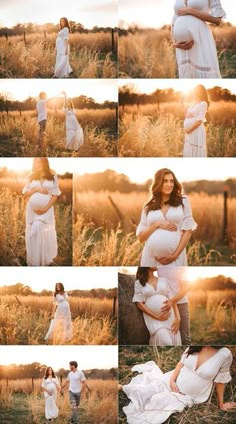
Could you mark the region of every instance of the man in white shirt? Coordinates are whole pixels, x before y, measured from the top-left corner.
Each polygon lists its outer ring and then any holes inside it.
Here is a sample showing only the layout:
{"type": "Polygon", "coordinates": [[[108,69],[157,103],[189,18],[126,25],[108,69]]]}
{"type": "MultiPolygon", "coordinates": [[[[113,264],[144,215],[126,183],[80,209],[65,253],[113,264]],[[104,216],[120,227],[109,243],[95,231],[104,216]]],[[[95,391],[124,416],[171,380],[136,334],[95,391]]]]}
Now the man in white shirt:
{"type": "Polygon", "coordinates": [[[39,148],[42,149],[44,142],[44,138],[46,133],[47,113],[47,94],[44,92],[40,92],[39,97],[39,99],[36,105],[37,112],[38,116],[39,129],[38,144],[39,148]]]}
{"type": "Polygon", "coordinates": [[[71,408],[71,416],[69,422],[70,423],[79,423],[79,416],[78,409],[80,401],[81,392],[83,391],[85,387],[90,391],[90,390],[86,382],[86,379],[84,374],[82,371],[78,370],[78,364],[76,361],[72,361],[69,363],[70,367],[70,371],[64,384],[62,385],[61,389],[62,391],[64,387],[69,385],[69,396],[71,408]]]}
{"type": "Polygon", "coordinates": [[[179,328],[181,336],[182,344],[188,346],[191,344],[190,331],[190,321],[188,303],[188,298],[187,294],[189,286],[186,277],[186,273],[187,267],[175,266],[165,266],[161,267],[158,267],[157,272],[159,277],[165,278],[169,281],[170,285],[173,295],[170,300],[165,302],[165,305],[162,309],[163,313],[169,311],[175,302],[179,310],[180,316],[180,328],[179,328]]]}

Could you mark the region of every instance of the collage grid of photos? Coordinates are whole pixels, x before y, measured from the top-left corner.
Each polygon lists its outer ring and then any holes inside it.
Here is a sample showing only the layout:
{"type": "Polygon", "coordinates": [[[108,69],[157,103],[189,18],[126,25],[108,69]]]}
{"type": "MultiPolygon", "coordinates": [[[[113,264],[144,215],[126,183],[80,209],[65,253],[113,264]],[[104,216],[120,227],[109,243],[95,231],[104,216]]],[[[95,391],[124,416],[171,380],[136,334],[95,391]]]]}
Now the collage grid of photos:
{"type": "Polygon", "coordinates": [[[57,0],[0,0],[0,367],[0,424],[44,424],[51,422],[63,424],[236,424],[236,87],[236,9],[230,0],[79,0],[57,0]]]}

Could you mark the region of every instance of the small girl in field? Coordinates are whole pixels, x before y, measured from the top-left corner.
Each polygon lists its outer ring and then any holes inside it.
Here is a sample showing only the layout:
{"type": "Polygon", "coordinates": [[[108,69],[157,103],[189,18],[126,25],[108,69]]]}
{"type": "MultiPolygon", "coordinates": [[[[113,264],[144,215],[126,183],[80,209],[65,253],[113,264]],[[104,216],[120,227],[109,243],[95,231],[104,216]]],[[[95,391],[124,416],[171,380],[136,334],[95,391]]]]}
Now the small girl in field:
{"type": "Polygon", "coordinates": [[[78,151],[81,146],[83,145],[84,141],[84,137],[83,130],[78,121],[75,114],[72,100],[66,98],[66,94],[64,91],[63,93],[65,97],[65,100],[63,109],[66,115],[66,149],[70,150],[71,151],[78,151]]]}

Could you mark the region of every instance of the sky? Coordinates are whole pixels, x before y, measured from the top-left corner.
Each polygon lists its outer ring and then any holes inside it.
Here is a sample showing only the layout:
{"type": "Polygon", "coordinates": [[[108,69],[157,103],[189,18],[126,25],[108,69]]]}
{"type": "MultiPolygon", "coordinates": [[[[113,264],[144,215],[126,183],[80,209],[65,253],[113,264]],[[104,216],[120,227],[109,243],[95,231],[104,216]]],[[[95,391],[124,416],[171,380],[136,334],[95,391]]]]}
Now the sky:
{"type": "Polygon", "coordinates": [[[70,20],[80,23],[87,28],[91,28],[94,26],[107,26],[112,27],[117,26],[117,0],[57,0],[56,1],[50,0],[0,0],[0,25],[11,27],[18,23],[24,23],[29,22],[41,24],[46,23],[55,23],[59,22],[60,18],[65,16],[70,20]]]}
{"type": "MultiPolygon", "coordinates": [[[[113,170],[119,173],[123,173],[129,177],[131,181],[138,183],[145,183],[148,179],[152,179],[157,170],[163,168],[170,168],[176,175],[177,179],[181,182],[185,182],[205,179],[210,180],[225,180],[231,178],[236,178],[235,162],[235,158],[143,158],[99,158],[99,160],[96,158],[49,158],[50,167],[57,173],[73,172],[82,175],[86,173],[92,174],[98,172],[103,172],[108,169],[113,170]]],[[[17,172],[26,171],[31,172],[32,158],[0,158],[0,167],[6,167],[17,172]]]]}
{"type": "Polygon", "coordinates": [[[81,80],[59,79],[42,79],[44,80],[36,79],[2,79],[0,82],[0,93],[9,93],[12,100],[24,100],[29,97],[34,97],[38,98],[39,93],[44,90],[47,94],[48,98],[56,96],[63,98],[61,92],[65,91],[68,97],[76,97],[81,95],[85,95],[88,97],[92,97],[96,102],[102,103],[106,100],[113,101],[118,101],[117,86],[117,80],[113,79],[85,79],[81,80]]]}
{"type": "MultiPolygon", "coordinates": [[[[143,27],[159,28],[166,24],[170,24],[173,16],[173,9],[175,2],[174,0],[148,0],[144,1],[130,0],[119,0],[119,26],[121,26],[121,21],[125,21],[124,22],[129,25],[133,23],[143,27]]],[[[236,8],[232,6],[232,0],[221,0],[222,6],[226,12],[227,16],[226,21],[236,25],[236,8]]],[[[127,27],[127,25],[122,25],[122,27],[127,27]]]]}
{"type": "MultiPolygon", "coordinates": [[[[185,274],[187,279],[190,283],[200,278],[208,278],[215,277],[219,275],[224,275],[224,276],[232,278],[235,282],[236,284],[236,268],[234,267],[186,267],[186,272],[185,274]]],[[[117,270],[122,273],[123,270],[127,271],[130,274],[135,275],[137,270],[137,267],[121,267],[117,270]]]]}
{"type": "Polygon", "coordinates": [[[66,291],[75,290],[79,289],[84,290],[89,290],[99,288],[107,289],[117,287],[117,268],[113,267],[61,267],[57,269],[52,267],[44,267],[38,272],[37,268],[31,267],[26,268],[12,267],[1,267],[0,280],[0,287],[5,286],[21,283],[30,287],[35,291],[39,292],[45,289],[53,291],[55,286],[56,282],[63,282],[66,291]]]}
{"type": "Polygon", "coordinates": [[[177,91],[181,91],[185,93],[193,89],[197,84],[203,84],[207,89],[212,88],[216,86],[226,89],[231,90],[232,94],[236,94],[236,86],[234,80],[226,79],[227,80],[219,79],[205,79],[200,82],[196,79],[186,79],[182,80],[174,79],[170,80],[160,79],[126,79],[124,80],[119,80],[119,87],[129,85],[135,88],[137,92],[149,94],[153,92],[157,89],[164,89],[171,88],[177,91]]]}
{"type": "Polygon", "coordinates": [[[0,365],[7,365],[14,364],[18,365],[23,364],[29,364],[36,362],[49,366],[52,366],[55,371],[59,370],[60,368],[69,369],[69,362],[73,360],[78,361],[78,368],[82,370],[87,370],[95,368],[104,369],[117,368],[118,364],[118,346],[39,346],[0,346],[0,365]]]}

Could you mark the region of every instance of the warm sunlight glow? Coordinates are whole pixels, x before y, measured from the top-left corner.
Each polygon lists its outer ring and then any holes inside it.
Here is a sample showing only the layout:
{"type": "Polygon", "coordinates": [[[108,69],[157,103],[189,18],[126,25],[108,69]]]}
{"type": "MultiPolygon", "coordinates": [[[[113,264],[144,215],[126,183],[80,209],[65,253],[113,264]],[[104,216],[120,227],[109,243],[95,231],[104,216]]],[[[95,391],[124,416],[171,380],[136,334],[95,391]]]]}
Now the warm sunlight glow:
{"type": "Polygon", "coordinates": [[[236,283],[236,269],[233,267],[188,267],[186,270],[187,280],[191,283],[192,283],[201,278],[210,278],[215,277],[219,275],[223,275],[232,278],[236,283]]]}

